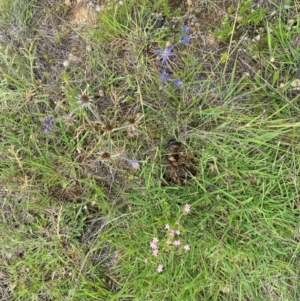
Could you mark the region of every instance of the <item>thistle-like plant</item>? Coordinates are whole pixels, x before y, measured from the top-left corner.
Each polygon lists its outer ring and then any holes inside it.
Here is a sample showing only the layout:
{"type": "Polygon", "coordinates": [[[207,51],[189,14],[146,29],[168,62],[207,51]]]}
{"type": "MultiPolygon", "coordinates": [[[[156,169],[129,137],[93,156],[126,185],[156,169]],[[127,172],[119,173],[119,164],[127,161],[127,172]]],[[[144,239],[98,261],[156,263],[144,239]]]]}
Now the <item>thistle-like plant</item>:
{"type": "MultiPolygon", "coordinates": [[[[93,115],[88,115],[89,121],[89,129],[92,127],[101,133],[101,143],[103,148],[98,153],[99,157],[98,158],[101,162],[112,163],[117,159],[125,162],[131,170],[137,170],[140,165],[138,161],[134,159],[130,159],[123,155],[123,151],[118,151],[113,141],[114,137],[113,133],[119,131],[123,132],[125,137],[132,137],[137,136],[137,130],[138,124],[143,117],[142,113],[139,113],[129,118],[121,125],[117,125],[116,119],[111,119],[107,116],[98,112],[96,106],[89,90],[89,85],[86,85],[86,87],[80,94],[76,96],[77,105],[67,116],[55,119],[57,120],[63,120],[68,127],[76,122],[80,122],[81,118],[76,119],[77,112],[85,109],[91,112],[93,115]]],[[[41,123],[43,130],[46,134],[50,133],[54,118],[48,116],[43,119],[41,123]]]]}
{"type": "Polygon", "coordinates": [[[185,25],[182,29],[182,33],[180,38],[178,42],[171,46],[168,46],[161,50],[154,50],[152,51],[153,53],[158,55],[158,61],[161,63],[162,69],[159,75],[159,78],[162,83],[165,84],[171,79],[176,87],[181,86],[182,82],[179,78],[173,79],[171,78],[171,74],[167,72],[167,64],[171,61],[171,57],[175,55],[173,51],[175,47],[181,44],[186,46],[187,45],[188,45],[193,38],[191,35],[188,35],[189,29],[189,27],[185,25]]]}

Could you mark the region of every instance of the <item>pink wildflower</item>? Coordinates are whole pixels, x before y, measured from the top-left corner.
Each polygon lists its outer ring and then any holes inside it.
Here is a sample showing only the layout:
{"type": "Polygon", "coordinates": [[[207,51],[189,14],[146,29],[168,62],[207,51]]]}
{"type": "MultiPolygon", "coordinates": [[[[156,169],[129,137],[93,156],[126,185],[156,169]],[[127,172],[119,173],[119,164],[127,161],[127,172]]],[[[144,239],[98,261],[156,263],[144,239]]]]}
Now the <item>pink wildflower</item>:
{"type": "Polygon", "coordinates": [[[160,274],[161,273],[163,269],[163,265],[161,264],[159,264],[157,268],[157,270],[160,274]]]}
{"type": "Polygon", "coordinates": [[[180,231],[178,230],[177,230],[174,232],[178,235],[180,235],[180,231]]]}
{"type": "Polygon", "coordinates": [[[186,252],[190,250],[190,249],[189,245],[185,245],[183,248],[186,252]]]}
{"type": "Polygon", "coordinates": [[[165,224],[165,225],[164,229],[167,230],[169,230],[170,227],[169,224],[165,224]]]}
{"type": "Polygon", "coordinates": [[[169,234],[171,235],[169,236],[174,236],[175,234],[175,230],[171,230],[169,234]]]}
{"type": "Polygon", "coordinates": [[[155,242],[151,241],[150,244],[151,249],[157,249],[157,246],[155,242]]]}
{"type": "Polygon", "coordinates": [[[152,242],[156,244],[159,240],[157,239],[159,238],[155,237],[152,239],[152,242]]]}
{"type": "Polygon", "coordinates": [[[156,257],[158,254],[158,249],[154,249],[152,252],[152,255],[156,257]]]}
{"type": "Polygon", "coordinates": [[[185,204],[184,209],[184,211],[186,214],[190,212],[190,205],[189,204],[185,204]]]}
{"type": "Polygon", "coordinates": [[[181,243],[181,241],[179,240],[175,240],[174,242],[174,246],[179,246],[181,243]]]}

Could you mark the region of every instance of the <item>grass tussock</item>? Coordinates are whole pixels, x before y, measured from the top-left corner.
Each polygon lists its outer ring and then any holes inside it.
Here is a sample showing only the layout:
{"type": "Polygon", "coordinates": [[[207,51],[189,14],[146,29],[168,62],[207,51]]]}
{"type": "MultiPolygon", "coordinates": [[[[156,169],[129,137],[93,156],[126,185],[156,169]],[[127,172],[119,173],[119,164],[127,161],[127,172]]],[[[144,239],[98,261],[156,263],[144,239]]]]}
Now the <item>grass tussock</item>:
{"type": "Polygon", "coordinates": [[[297,300],[299,295],[299,153],[300,149],[298,45],[299,3],[295,1],[288,5],[265,0],[258,4],[254,1],[144,1],[140,0],[108,1],[42,1],[4,0],[0,5],[0,184],[0,265],[0,300],[297,300]]]}

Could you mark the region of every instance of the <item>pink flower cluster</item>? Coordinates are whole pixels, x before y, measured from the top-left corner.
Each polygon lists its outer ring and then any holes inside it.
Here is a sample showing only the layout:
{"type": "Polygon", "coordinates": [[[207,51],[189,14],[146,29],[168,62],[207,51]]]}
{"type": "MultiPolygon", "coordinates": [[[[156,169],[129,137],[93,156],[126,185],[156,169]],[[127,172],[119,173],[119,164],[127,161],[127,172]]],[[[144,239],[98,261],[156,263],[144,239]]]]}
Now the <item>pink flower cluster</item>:
{"type": "MultiPolygon", "coordinates": [[[[178,248],[177,250],[183,250],[187,253],[190,249],[190,245],[183,245],[182,249],[180,248],[179,248],[182,244],[182,240],[177,237],[181,235],[181,233],[179,229],[171,229],[170,225],[169,224],[165,224],[164,229],[167,230],[168,236],[166,242],[165,240],[166,246],[162,247],[164,248],[168,251],[170,251],[170,247],[168,246],[172,245],[177,248],[178,248]]],[[[152,256],[157,257],[159,252],[158,244],[159,240],[156,236],[150,242],[150,247],[152,251],[152,256]]],[[[189,204],[185,204],[183,210],[185,215],[189,213],[191,208],[189,204]]],[[[163,265],[159,263],[157,267],[157,270],[160,274],[163,270],[163,265]]],[[[175,224],[176,226],[180,226],[178,220],[175,224]]]]}
{"type": "Polygon", "coordinates": [[[184,213],[187,214],[190,212],[190,205],[189,204],[185,204],[184,209],[184,213]]]}
{"type": "Polygon", "coordinates": [[[154,237],[150,243],[150,247],[152,250],[152,255],[156,257],[158,254],[158,249],[157,245],[158,241],[159,241],[157,237],[154,237]]]}
{"type": "MultiPolygon", "coordinates": [[[[158,248],[157,244],[159,240],[157,237],[154,237],[150,243],[150,247],[152,250],[152,255],[156,257],[157,257],[158,253],[158,248]]],[[[161,264],[159,264],[157,268],[157,270],[160,274],[163,270],[163,265],[161,264]]]]}
{"type": "MultiPolygon", "coordinates": [[[[169,236],[171,237],[175,237],[176,234],[178,236],[182,233],[179,230],[170,230],[170,226],[168,225],[170,224],[165,224],[164,228],[167,230],[169,230],[169,236]]],[[[173,244],[175,246],[180,246],[181,244],[181,240],[180,239],[174,240],[172,244],[172,241],[168,240],[166,242],[168,245],[173,244]]],[[[189,245],[186,245],[182,248],[186,251],[189,251],[190,249],[189,245]]],[[[179,224],[178,222],[177,224],[179,224]]]]}
{"type": "Polygon", "coordinates": [[[162,272],[163,269],[163,265],[161,264],[159,264],[157,268],[157,270],[159,273],[162,272]]]}

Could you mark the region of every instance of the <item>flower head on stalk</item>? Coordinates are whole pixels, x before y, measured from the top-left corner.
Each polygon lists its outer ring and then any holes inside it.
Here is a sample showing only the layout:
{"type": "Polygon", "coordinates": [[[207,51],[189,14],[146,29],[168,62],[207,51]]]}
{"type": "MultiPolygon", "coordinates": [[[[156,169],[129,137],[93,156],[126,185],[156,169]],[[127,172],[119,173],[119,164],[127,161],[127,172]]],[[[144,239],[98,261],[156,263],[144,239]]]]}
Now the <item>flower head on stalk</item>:
{"type": "Polygon", "coordinates": [[[181,44],[185,45],[185,46],[189,44],[189,42],[194,38],[190,35],[188,35],[189,29],[190,28],[186,25],[184,25],[182,29],[182,35],[178,43],[176,44],[181,44]]]}
{"type": "Polygon", "coordinates": [[[171,75],[164,70],[162,73],[160,73],[159,77],[162,83],[165,84],[171,77],[171,75]]]}
{"type": "Polygon", "coordinates": [[[92,104],[93,99],[89,96],[89,94],[87,90],[87,88],[84,90],[76,97],[81,107],[90,108],[92,104]]]}
{"type": "Polygon", "coordinates": [[[152,52],[160,56],[157,58],[161,61],[164,66],[165,66],[167,62],[168,62],[170,57],[174,55],[173,51],[172,53],[173,46],[169,46],[167,47],[162,50],[153,50],[152,52]]]}
{"type": "Polygon", "coordinates": [[[50,116],[48,116],[44,118],[41,122],[41,123],[44,133],[49,134],[51,130],[51,127],[53,122],[53,118],[50,116]]]}
{"type": "Polygon", "coordinates": [[[179,43],[183,44],[183,45],[187,46],[189,43],[193,38],[192,36],[188,35],[181,37],[179,41],[179,43]]]}
{"type": "Polygon", "coordinates": [[[182,29],[183,34],[187,34],[189,31],[189,26],[185,25],[184,25],[182,29]]]}
{"type": "Polygon", "coordinates": [[[179,87],[182,83],[182,81],[178,78],[176,79],[174,79],[173,82],[175,86],[175,87],[179,87]]]}

